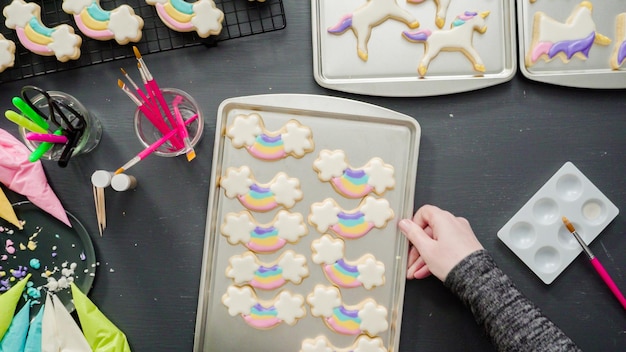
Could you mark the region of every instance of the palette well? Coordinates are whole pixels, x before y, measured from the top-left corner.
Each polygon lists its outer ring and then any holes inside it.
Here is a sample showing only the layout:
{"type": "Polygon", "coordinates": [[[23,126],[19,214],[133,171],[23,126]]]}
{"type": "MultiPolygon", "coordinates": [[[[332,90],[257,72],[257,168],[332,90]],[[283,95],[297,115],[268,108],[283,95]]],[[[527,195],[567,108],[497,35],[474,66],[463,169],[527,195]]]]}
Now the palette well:
{"type": "Polygon", "coordinates": [[[563,224],[561,220],[564,215],[570,220],[586,244],[590,244],[619,213],[618,209],[572,162],[567,162],[546,182],[514,216],[498,231],[497,235],[544,283],[551,284],[583,250],[574,237],[563,224]]]}

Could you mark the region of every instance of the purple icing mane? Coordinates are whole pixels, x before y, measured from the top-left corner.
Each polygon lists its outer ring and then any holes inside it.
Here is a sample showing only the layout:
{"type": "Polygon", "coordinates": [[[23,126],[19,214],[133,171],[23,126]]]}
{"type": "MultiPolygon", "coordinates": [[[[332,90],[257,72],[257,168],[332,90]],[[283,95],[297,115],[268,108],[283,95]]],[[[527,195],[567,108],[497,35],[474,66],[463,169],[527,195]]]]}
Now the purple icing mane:
{"type": "Polygon", "coordinates": [[[617,59],[618,64],[621,65],[626,58],[626,41],[622,42],[618,50],[617,59]]]}
{"type": "Polygon", "coordinates": [[[341,212],[337,215],[338,217],[339,218],[345,220],[358,220],[362,218],[363,217],[363,213],[359,211],[356,212],[352,214],[343,212],[341,212]]]}
{"type": "Polygon", "coordinates": [[[596,34],[597,33],[593,32],[586,37],[582,39],[574,40],[568,40],[554,43],[547,53],[550,59],[552,58],[561,52],[565,53],[568,59],[571,59],[575,54],[580,52],[586,57],[588,57],[589,52],[594,42],[596,34]]]}
{"type": "Polygon", "coordinates": [[[328,28],[328,32],[334,34],[341,33],[345,31],[352,26],[352,14],[348,14],[341,18],[339,22],[335,25],[332,27],[328,28]]]}
{"type": "Polygon", "coordinates": [[[432,34],[432,31],[425,29],[426,30],[421,30],[412,32],[408,31],[403,31],[403,35],[408,39],[412,41],[427,41],[428,37],[432,34]]]}

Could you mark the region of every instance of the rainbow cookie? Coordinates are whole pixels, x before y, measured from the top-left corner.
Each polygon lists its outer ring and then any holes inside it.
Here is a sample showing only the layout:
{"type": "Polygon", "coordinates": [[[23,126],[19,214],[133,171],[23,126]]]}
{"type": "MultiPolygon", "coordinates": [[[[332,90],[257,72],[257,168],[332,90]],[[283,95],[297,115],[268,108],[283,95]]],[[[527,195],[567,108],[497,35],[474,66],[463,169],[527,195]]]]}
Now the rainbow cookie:
{"type": "Polygon", "coordinates": [[[347,164],[344,151],[340,150],[331,151],[327,150],[322,150],[313,164],[313,168],[318,172],[318,176],[320,180],[330,182],[334,189],[340,194],[349,198],[361,198],[373,192],[381,196],[387,189],[391,189],[395,186],[394,171],[393,166],[384,163],[382,159],[378,158],[373,158],[364,166],[360,168],[353,168],[347,164]]]}
{"type": "Polygon", "coordinates": [[[616,41],[612,55],[610,61],[612,69],[618,70],[621,66],[626,60],[626,12],[618,15],[616,21],[616,41]]]}
{"type": "Polygon", "coordinates": [[[344,257],[345,245],[343,240],[339,239],[335,239],[328,235],[323,235],[322,237],[313,241],[311,245],[313,254],[312,259],[314,263],[322,265],[324,273],[328,280],[340,287],[345,288],[352,288],[362,286],[367,289],[371,289],[384,284],[385,280],[384,276],[385,266],[382,262],[376,260],[372,254],[366,254],[355,261],[347,261],[344,257]]]}
{"type": "Polygon", "coordinates": [[[5,38],[1,33],[0,36],[0,72],[3,72],[6,68],[13,67],[15,59],[15,51],[16,47],[14,42],[5,38]]]}
{"type": "Polygon", "coordinates": [[[300,188],[300,181],[296,178],[289,178],[287,174],[280,172],[269,183],[261,184],[255,182],[251,170],[246,165],[239,168],[228,168],[225,175],[221,179],[219,183],[228,198],[237,198],[247,209],[262,212],[266,212],[275,209],[281,205],[287,208],[291,208],[296,202],[302,199],[303,194],[300,188]]]}
{"type": "Polygon", "coordinates": [[[246,284],[256,289],[267,290],[272,290],[280,287],[289,281],[295,284],[301,283],[303,279],[309,275],[309,271],[306,262],[306,258],[302,255],[298,255],[294,251],[288,250],[283,253],[278,259],[271,263],[262,263],[254,253],[250,252],[246,252],[241,255],[232,256],[229,260],[229,265],[226,270],[226,276],[233,279],[234,283],[238,285],[246,284]]]}
{"type": "Polygon", "coordinates": [[[358,207],[350,211],[343,210],[334,200],[329,198],[321,202],[312,204],[310,214],[308,220],[320,233],[324,233],[329,229],[339,236],[346,239],[355,239],[363,237],[374,227],[379,228],[386,226],[387,222],[394,217],[394,213],[386,199],[378,199],[368,196],[361,201],[358,207]]]}
{"type": "Polygon", "coordinates": [[[344,304],[341,298],[341,294],[338,288],[333,286],[316,285],[312,293],[307,296],[307,302],[310,306],[312,315],[316,317],[322,317],[328,328],[335,332],[346,335],[355,335],[366,334],[373,337],[379,333],[387,330],[389,325],[387,320],[388,310],[383,306],[378,304],[373,299],[368,298],[355,305],[349,306],[344,304]]]}
{"type": "Polygon", "coordinates": [[[63,11],[73,16],[76,24],[82,33],[91,38],[104,41],[112,39],[115,39],[117,43],[122,45],[132,42],[137,42],[141,40],[142,36],[142,30],[144,23],[143,19],[135,14],[133,8],[128,5],[122,5],[110,11],[104,10],[100,5],[100,0],[63,0],[62,7],[63,11]]]}
{"type": "Polygon", "coordinates": [[[479,54],[473,46],[473,33],[476,31],[482,34],[487,30],[485,18],[489,15],[489,11],[480,13],[467,11],[456,17],[452,24],[450,29],[446,30],[430,31],[431,30],[407,31],[402,32],[403,37],[411,42],[425,44],[425,52],[418,66],[418,72],[421,77],[425,76],[431,61],[442,51],[460,51],[472,64],[473,69],[478,72],[485,72],[485,67],[479,54]]]}
{"type": "MultiPolygon", "coordinates": [[[[452,0],[434,0],[437,8],[436,13],[435,23],[438,28],[443,28],[446,18],[447,11],[450,4],[452,0]]],[[[408,3],[419,4],[424,2],[427,0],[407,0],[408,3]]]]}
{"type": "Polygon", "coordinates": [[[250,286],[237,287],[230,285],[220,301],[228,308],[228,313],[232,316],[240,315],[248,325],[258,329],[270,329],[275,327],[284,322],[289,325],[295,325],[299,319],[305,316],[306,312],[304,308],[304,300],[303,296],[297,294],[293,294],[288,291],[281,291],[273,300],[267,301],[259,300],[253,290],[250,286]]]}
{"type": "Polygon", "coordinates": [[[164,24],[174,31],[183,32],[190,32],[195,31],[202,38],[206,38],[211,35],[218,35],[221,31],[224,14],[221,10],[217,8],[213,0],[200,0],[193,2],[188,2],[184,0],[146,0],[146,3],[155,7],[158,15],[164,24]]]}
{"type": "Polygon", "coordinates": [[[44,56],[56,56],[57,60],[63,62],[71,60],[77,60],[80,56],[80,47],[82,43],[81,37],[75,34],[73,27],[63,24],[50,28],[44,25],[41,21],[41,8],[36,3],[27,3],[22,0],[14,0],[3,9],[3,14],[6,18],[5,22],[6,28],[15,29],[20,42],[23,46],[32,52],[44,56]]]}
{"type": "Polygon", "coordinates": [[[389,351],[384,346],[383,341],[380,337],[372,338],[366,335],[360,335],[351,346],[344,348],[337,347],[331,344],[325,336],[319,336],[314,339],[305,339],[302,343],[300,352],[385,352],[389,351]]]}
{"type": "Polygon", "coordinates": [[[592,17],[592,11],[593,7],[590,1],[584,1],[575,7],[565,23],[561,23],[542,12],[536,12],[534,16],[532,38],[525,59],[525,63],[527,67],[534,65],[541,58],[548,63],[556,57],[560,58],[562,62],[567,63],[574,57],[578,57],[579,59],[586,60],[593,44],[605,45],[609,45],[611,41],[609,38],[597,32],[595,23],[592,17]]]}
{"type": "Polygon", "coordinates": [[[419,27],[419,23],[411,13],[401,7],[397,2],[399,0],[368,0],[367,3],[356,9],[353,13],[343,16],[336,25],[327,29],[328,33],[336,35],[341,35],[349,29],[351,29],[357,40],[357,55],[364,61],[368,61],[368,50],[367,45],[373,28],[390,19],[392,19],[403,22],[410,28],[415,28],[419,27]]]}
{"type": "Polygon", "coordinates": [[[294,243],[304,236],[308,233],[308,228],[305,224],[302,215],[298,213],[292,213],[282,210],[278,212],[273,221],[268,224],[260,224],[253,219],[249,212],[245,211],[238,213],[230,213],[226,215],[224,222],[221,228],[221,233],[227,237],[228,242],[234,245],[240,243],[244,244],[249,250],[258,253],[272,253],[282,248],[288,243],[294,243]]]}
{"type": "Polygon", "coordinates": [[[277,131],[272,132],[265,129],[263,121],[260,115],[253,113],[248,115],[237,115],[234,119],[232,124],[226,129],[226,134],[231,140],[233,145],[237,148],[245,148],[253,157],[263,160],[278,160],[291,155],[297,158],[303,157],[306,153],[311,152],[314,148],[311,129],[302,125],[297,120],[290,120],[283,127],[277,131]]]}

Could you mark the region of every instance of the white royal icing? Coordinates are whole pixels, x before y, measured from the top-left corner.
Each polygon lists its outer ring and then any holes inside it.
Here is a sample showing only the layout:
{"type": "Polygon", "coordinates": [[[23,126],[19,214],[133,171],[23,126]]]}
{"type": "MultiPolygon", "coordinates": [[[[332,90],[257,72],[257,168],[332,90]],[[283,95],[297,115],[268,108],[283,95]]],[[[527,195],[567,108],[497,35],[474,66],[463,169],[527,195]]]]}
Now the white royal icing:
{"type": "Polygon", "coordinates": [[[3,72],[6,68],[14,66],[15,55],[15,51],[16,47],[14,42],[5,38],[1,33],[0,36],[0,72],[3,72]]]}
{"type": "Polygon", "coordinates": [[[298,213],[291,213],[282,209],[277,215],[276,220],[273,225],[278,231],[279,237],[283,238],[289,242],[293,243],[297,241],[301,237],[308,233],[308,227],[304,224],[304,220],[302,214],[298,213]]]}
{"type": "Polygon", "coordinates": [[[250,237],[251,232],[257,226],[247,212],[243,212],[238,214],[230,213],[226,215],[224,224],[221,230],[231,244],[246,243],[250,241],[250,237]]]}
{"type": "Polygon", "coordinates": [[[389,202],[385,199],[378,199],[369,196],[365,198],[360,210],[364,215],[366,221],[373,223],[375,227],[381,227],[385,226],[387,222],[394,217],[394,213],[390,206],[389,202]]]}
{"type": "Polygon", "coordinates": [[[248,192],[250,187],[254,182],[251,176],[251,172],[250,168],[246,166],[243,166],[238,169],[232,168],[227,169],[226,175],[222,177],[220,181],[220,185],[225,191],[226,197],[233,198],[239,195],[243,195],[248,192]]]}
{"type": "Polygon", "coordinates": [[[222,11],[217,8],[213,0],[200,0],[193,4],[193,10],[195,14],[191,21],[200,37],[204,38],[214,34],[221,32],[224,15],[222,11]]]}
{"type": "Polygon", "coordinates": [[[289,178],[285,173],[279,173],[270,186],[270,190],[274,193],[274,195],[276,202],[285,206],[289,208],[293,206],[297,200],[302,199],[303,194],[299,187],[300,187],[300,181],[296,178],[289,178]]]}
{"type": "Polygon", "coordinates": [[[327,317],[332,316],[334,308],[339,307],[341,304],[340,292],[336,287],[332,286],[328,287],[321,285],[317,285],[312,293],[307,296],[307,301],[311,307],[311,314],[320,317],[327,317]]]}
{"type": "Polygon", "coordinates": [[[394,169],[391,165],[384,163],[382,159],[378,158],[372,158],[368,164],[363,167],[364,172],[369,176],[368,184],[372,186],[377,194],[382,194],[386,189],[390,189],[395,187],[394,169]]]}
{"type": "Polygon", "coordinates": [[[290,325],[293,325],[297,319],[302,318],[306,313],[306,312],[303,306],[304,302],[304,298],[300,295],[293,295],[286,291],[282,291],[279,295],[274,305],[276,309],[277,313],[277,318],[281,320],[290,325]]]}
{"type": "Polygon", "coordinates": [[[82,42],[80,36],[76,35],[73,28],[68,25],[58,25],[52,33],[50,37],[54,40],[47,46],[52,50],[59,61],[67,60],[67,58],[76,57],[80,56],[80,46],[82,42]]]}
{"type": "Polygon", "coordinates": [[[328,228],[338,222],[338,215],[341,211],[341,210],[332,199],[327,199],[320,203],[314,203],[311,207],[311,213],[309,219],[310,222],[314,224],[317,230],[322,233],[326,232],[328,228]]]}
{"type": "Polygon", "coordinates": [[[285,125],[284,129],[285,131],[281,134],[284,145],[284,149],[286,153],[290,153],[298,157],[303,156],[307,151],[312,149],[313,144],[310,138],[311,136],[311,132],[310,128],[301,125],[295,122],[291,121],[285,125]]]}
{"type": "Polygon", "coordinates": [[[302,343],[300,352],[387,352],[387,350],[384,346],[382,339],[378,337],[374,338],[361,334],[351,346],[344,348],[340,348],[332,345],[325,336],[319,336],[314,339],[305,339],[302,343]]]}
{"type": "Polygon", "coordinates": [[[240,288],[236,286],[229,286],[226,293],[222,297],[222,303],[228,308],[228,312],[231,316],[235,316],[239,314],[247,315],[250,314],[251,309],[257,302],[254,293],[250,287],[246,286],[240,288]]]}
{"type": "Polygon", "coordinates": [[[584,6],[577,6],[572,14],[565,23],[559,22],[547,16],[543,13],[540,13],[539,18],[538,30],[539,32],[537,39],[540,41],[552,42],[554,43],[567,40],[574,40],[583,38],[595,31],[596,27],[595,23],[592,17],[591,8],[584,6]]]}
{"type": "Polygon", "coordinates": [[[377,305],[373,300],[370,300],[363,305],[362,309],[359,310],[358,315],[361,320],[360,326],[361,330],[365,331],[372,335],[375,335],[379,333],[388,329],[387,314],[387,309],[381,305],[377,305]]]}
{"type": "Polygon", "coordinates": [[[260,224],[256,223],[251,215],[246,210],[239,213],[228,213],[225,217],[224,222],[221,228],[221,233],[226,236],[229,243],[234,244],[242,243],[245,244],[251,240],[251,233],[257,226],[265,228],[274,227],[277,231],[277,236],[291,243],[295,243],[302,237],[308,234],[308,228],[304,223],[303,215],[299,213],[291,213],[285,210],[280,210],[275,217],[274,220],[267,224],[260,224]]]}
{"type": "Polygon", "coordinates": [[[260,116],[254,113],[247,115],[237,115],[234,119],[230,127],[227,128],[226,134],[231,140],[234,147],[239,148],[246,146],[253,145],[257,136],[263,132],[260,123],[260,116]]]}
{"type": "Polygon", "coordinates": [[[345,248],[344,241],[339,239],[335,239],[328,235],[323,235],[322,237],[312,242],[312,246],[313,252],[312,259],[314,263],[319,264],[332,264],[336,262],[341,259],[344,255],[344,250],[345,248]]]}
{"type": "Polygon", "coordinates": [[[282,268],[283,272],[282,273],[283,278],[296,284],[301,283],[303,278],[308,276],[309,272],[308,268],[306,264],[306,260],[305,256],[297,254],[293,251],[285,251],[281,256],[278,261],[278,265],[282,268]]]}
{"type": "Polygon", "coordinates": [[[328,181],[335,177],[340,177],[348,166],[346,159],[345,153],[341,150],[330,151],[328,150],[322,150],[317,158],[314,162],[314,166],[318,173],[320,180],[324,181],[328,181]]]}
{"type": "Polygon", "coordinates": [[[384,284],[384,277],[385,267],[383,263],[374,259],[373,256],[364,256],[358,262],[357,266],[359,273],[357,280],[363,284],[366,289],[370,289],[376,286],[380,286],[384,284]]]}
{"type": "Polygon", "coordinates": [[[258,260],[254,254],[250,252],[246,252],[245,254],[232,256],[229,260],[230,265],[227,269],[226,274],[227,277],[232,278],[235,283],[239,284],[246,283],[254,279],[254,274],[256,270],[260,267],[258,260]]]}
{"type": "Polygon", "coordinates": [[[125,44],[129,42],[129,41],[136,42],[140,40],[142,36],[141,30],[142,30],[144,22],[140,17],[136,15],[133,9],[128,5],[122,5],[111,11],[108,27],[114,35],[115,39],[118,43],[125,44]]]}

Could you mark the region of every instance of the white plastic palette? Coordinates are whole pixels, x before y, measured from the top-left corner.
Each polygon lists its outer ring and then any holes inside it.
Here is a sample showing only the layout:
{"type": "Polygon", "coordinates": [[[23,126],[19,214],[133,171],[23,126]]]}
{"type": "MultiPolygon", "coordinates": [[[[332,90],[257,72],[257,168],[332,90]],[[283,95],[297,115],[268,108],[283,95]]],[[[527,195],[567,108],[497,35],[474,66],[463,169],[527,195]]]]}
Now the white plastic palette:
{"type": "Polygon", "coordinates": [[[583,251],[574,237],[563,224],[562,217],[566,215],[586,244],[591,243],[600,233],[619,213],[618,208],[570,162],[566,162],[546,183],[498,232],[498,236],[544,283],[549,284],[583,251]]]}

